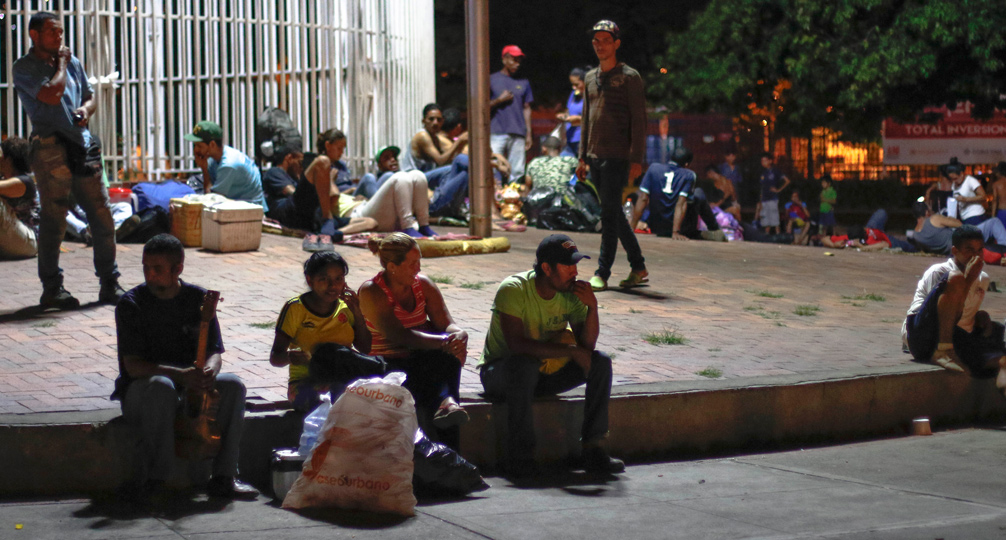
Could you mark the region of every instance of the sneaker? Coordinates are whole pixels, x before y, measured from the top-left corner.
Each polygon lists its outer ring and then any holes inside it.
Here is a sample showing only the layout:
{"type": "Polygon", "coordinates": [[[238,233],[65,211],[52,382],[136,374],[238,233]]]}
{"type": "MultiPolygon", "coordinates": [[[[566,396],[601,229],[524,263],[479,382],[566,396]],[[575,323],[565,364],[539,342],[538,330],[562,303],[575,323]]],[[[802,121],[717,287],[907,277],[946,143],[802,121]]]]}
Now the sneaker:
{"type": "Polygon", "coordinates": [[[611,474],[624,472],[625,468],[625,464],[622,460],[609,456],[606,450],[599,446],[584,446],[581,456],[582,467],[588,472],[599,473],[607,473],[611,474]]]}
{"type": "Polygon", "coordinates": [[[125,293],[125,291],[119,284],[117,279],[113,279],[102,283],[99,292],[99,302],[114,305],[118,302],[125,293]]]}
{"type": "Polygon", "coordinates": [[[427,237],[435,237],[439,235],[428,225],[423,225],[418,228],[420,233],[427,237]]]}
{"type": "Polygon", "coordinates": [[[60,284],[58,287],[46,288],[41,295],[39,303],[43,309],[48,309],[68,310],[80,308],[80,302],[74,297],[60,284]]]}
{"type": "Polygon", "coordinates": [[[334,251],[334,247],[331,236],[325,235],[319,235],[318,240],[318,246],[317,251],[323,252],[327,252],[334,251]]]}
{"type": "Polygon", "coordinates": [[[210,497],[245,500],[253,500],[258,497],[259,492],[253,487],[241,481],[229,476],[215,476],[210,479],[206,489],[207,493],[210,497]]]}
{"type": "Polygon", "coordinates": [[[315,252],[319,251],[319,236],[314,234],[308,234],[304,237],[302,245],[302,249],[307,252],[315,252]]]}
{"type": "Polygon", "coordinates": [[[932,357],[932,362],[949,371],[962,374],[967,373],[967,370],[953,349],[946,349],[944,350],[937,350],[932,357]]]}
{"type": "Polygon", "coordinates": [[[445,404],[440,407],[433,416],[433,425],[439,429],[445,429],[462,425],[469,421],[469,416],[465,409],[452,399],[448,398],[444,400],[445,404]]]}
{"type": "Polygon", "coordinates": [[[140,216],[134,214],[127,219],[116,229],[115,234],[116,242],[120,242],[124,239],[129,237],[137,228],[141,222],[140,216]]]}
{"type": "Polygon", "coordinates": [[[607,290],[607,281],[599,276],[594,275],[588,281],[591,286],[593,291],[597,292],[607,290]]]}
{"type": "Polygon", "coordinates": [[[626,278],[619,282],[619,288],[630,288],[639,286],[648,283],[648,272],[644,269],[642,270],[632,270],[626,278]]]}

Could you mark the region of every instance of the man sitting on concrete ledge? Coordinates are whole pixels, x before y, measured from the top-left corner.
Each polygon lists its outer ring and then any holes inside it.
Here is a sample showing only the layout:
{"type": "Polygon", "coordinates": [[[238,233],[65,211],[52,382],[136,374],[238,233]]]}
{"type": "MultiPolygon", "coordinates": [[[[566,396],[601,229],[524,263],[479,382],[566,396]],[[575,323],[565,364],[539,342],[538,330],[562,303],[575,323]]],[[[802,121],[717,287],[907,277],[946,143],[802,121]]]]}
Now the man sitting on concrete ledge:
{"type": "Polygon", "coordinates": [[[489,400],[506,400],[508,425],[506,470],[515,479],[533,475],[536,467],[533,459],[535,443],[532,409],[533,396],[557,394],[586,383],[584,418],[582,429],[582,464],[587,471],[614,473],[624,471],[624,462],[609,456],[604,445],[608,430],[608,408],[612,379],[611,358],[595,348],[599,332],[598,304],[589,282],[577,281],[577,263],[586,256],[578,252],[575,244],[567,235],[555,234],[545,238],[537,247],[535,269],[508,277],[501,284],[495,296],[489,330],[479,366],[482,384],[489,400]]]}
{"type": "Polygon", "coordinates": [[[987,312],[979,310],[989,284],[989,277],[983,270],[982,250],[984,245],[982,232],[976,226],[964,225],[953,231],[951,252],[952,256],[948,261],[931,266],[919,281],[915,295],[902,329],[903,340],[916,360],[935,363],[951,371],[971,374],[976,377],[989,378],[997,375],[997,387],[1006,387],[1006,348],[1004,344],[1004,325],[993,321],[987,312]]]}
{"type": "Polygon", "coordinates": [[[220,373],[223,346],[218,322],[215,315],[210,323],[206,343],[206,362],[203,370],[195,368],[200,331],[201,309],[207,290],[180,280],[184,264],[184,249],[179,240],[169,234],[161,234],[149,240],[143,248],[142,263],[145,283],[128,291],[118,303],[115,312],[120,373],[111,400],[121,400],[124,420],[140,429],[140,449],[135,475],[124,487],[122,494],[134,502],[142,502],[161,489],[170,474],[175,456],[175,418],[181,412],[185,388],[219,392],[219,407],[215,417],[220,433],[220,449],[213,461],[212,476],[206,489],[211,497],[254,499],[258,491],[236,479],[240,440],[243,427],[246,388],[237,375],[220,373]]]}

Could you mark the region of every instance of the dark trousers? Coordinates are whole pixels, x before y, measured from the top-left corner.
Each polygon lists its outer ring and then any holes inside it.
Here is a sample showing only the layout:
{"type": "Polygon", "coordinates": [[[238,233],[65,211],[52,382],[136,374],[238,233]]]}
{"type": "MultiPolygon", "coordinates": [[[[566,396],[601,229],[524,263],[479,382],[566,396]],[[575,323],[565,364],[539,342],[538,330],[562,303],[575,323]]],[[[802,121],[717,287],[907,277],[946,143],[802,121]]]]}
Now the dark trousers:
{"type": "Polygon", "coordinates": [[[447,396],[459,400],[459,391],[461,364],[454,356],[439,350],[419,350],[411,352],[408,357],[392,358],[365,355],[345,346],[330,343],[319,346],[313,353],[309,367],[310,382],[344,386],[357,379],[384,375],[389,372],[400,371],[406,373],[406,380],[403,385],[413,395],[417,406],[436,410],[447,396]]]}
{"type": "MultiPolygon", "coordinates": [[[[698,220],[702,219],[709,231],[715,231],[720,229],[719,225],[706,198],[704,191],[700,188],[696,188],[693,194],[692,200],[687,203],[685,207],[685,214],[682,220],[680,230],[681,234],[691,239],[701,239],[701,232],[698,226],[698,220]]],[[[669,228],[654,228],[653,232],[659,236],[671,237],[674,231],[669,228]]],[[[673,220],[666,224],[673,226],[673,220]]]]}
{"type": "Polygon", "coordinates": [[[595,442],[605,437],[608,431],[608,409],[612,380],[611,358],[598,350],[593,352],[590,372],[585,375],[579,365],[571,361],[553,375],[539,372],[540,359],[529,355],[515,355],[482,367],[480,374],[482,383],[488,398],[493,401],[503,401],[507,402],[508,436],[506,443],[509,460],[514,461],[533,458],[535,443],[532,408],[532,401],[535,396],[554,395],[574,388],[586,382],[584,417],[581,435],[583,443],[595,442]]]}
{"type": "Polygon", "coordinates": [[[632,270],[645,270],[645,262],[639,245],[622,209],[622,192],[628,181],[629,161],[620,159],[590,159],[590,180],[597,188],[601,206],[601,243],[597,269],[595,274],[606,280],[610,277],[616,254],[619,240],[625,250],[632,270]]]}

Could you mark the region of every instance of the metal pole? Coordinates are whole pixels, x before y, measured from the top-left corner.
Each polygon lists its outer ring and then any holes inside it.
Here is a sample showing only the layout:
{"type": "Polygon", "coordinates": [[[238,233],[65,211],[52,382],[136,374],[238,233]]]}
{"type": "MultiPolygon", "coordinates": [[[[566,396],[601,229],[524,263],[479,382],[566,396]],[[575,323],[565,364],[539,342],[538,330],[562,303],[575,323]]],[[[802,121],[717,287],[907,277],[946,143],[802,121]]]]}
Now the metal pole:
{"type": "Polygon", "coordinates": [[[489,19],[488,0],[466,0],[466,23],[469,144],[470,165],[469,170],[471,213],[469,221],[470,235],[482,237],[491,237],[491,213],[493,201],[493,179],[491,171],[490,132],[488,47],[489,49],[489,19]]]}

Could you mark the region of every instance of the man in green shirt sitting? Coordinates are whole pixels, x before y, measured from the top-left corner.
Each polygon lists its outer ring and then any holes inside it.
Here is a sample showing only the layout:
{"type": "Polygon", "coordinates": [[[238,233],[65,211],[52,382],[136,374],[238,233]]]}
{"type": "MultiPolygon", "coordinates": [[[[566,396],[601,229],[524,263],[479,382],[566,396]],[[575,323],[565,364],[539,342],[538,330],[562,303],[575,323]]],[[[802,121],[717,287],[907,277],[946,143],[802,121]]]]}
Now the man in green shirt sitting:
{"type": "Polygon", "coordinates": [[[535,396],[562,393],[586,382],[584,418],[582,429],[583,468],[592,472],[618,473],[624,471],[624,462],[609,456],[604,445],[608,430],[608,408],[612,379],[611,358],[595,349],[599,328],[597,300],[589,283],[577,279],[577,263],[587,256],[578,252],[575,244],[567,235],[555,234],[545,238],[537,247],[535,269],[507,277],[499,287],[494,300],[489,331],[479,365],[482,384],[490,400],[504,400],[507,404],[508,428],[506,469],[511,478],[531,477],[536,471],[534,460],[535,435],[533,426],[532,401],[535,396]]]}

